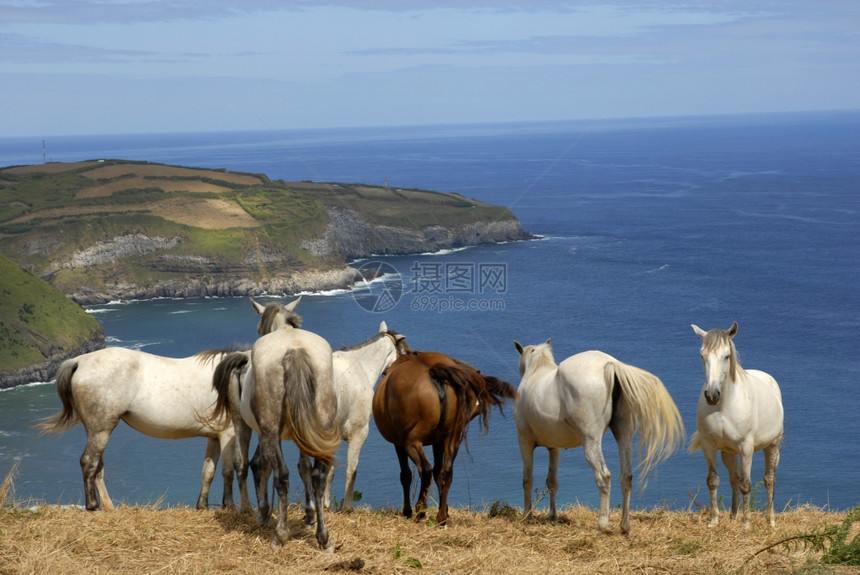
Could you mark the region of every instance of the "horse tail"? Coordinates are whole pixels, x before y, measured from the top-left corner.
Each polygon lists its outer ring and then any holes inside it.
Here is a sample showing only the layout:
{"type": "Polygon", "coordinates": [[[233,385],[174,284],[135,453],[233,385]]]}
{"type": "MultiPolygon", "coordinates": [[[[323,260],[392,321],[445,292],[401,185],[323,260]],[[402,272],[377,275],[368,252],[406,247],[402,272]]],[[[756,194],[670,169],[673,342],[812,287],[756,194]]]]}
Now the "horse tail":
{"type": "Polygon", "coordinates": [[[636,430],[639,435],[639,463],[640,479],[643,489],[647,482],[647,477],[651,469],[675,452],[685,436],[684,425],[677,407],[660,379],[656,376],[642,369],[616,361],[607,363],[604,369],[605,380],[608,386],[615,384],[620,391],[617,396],[613,389],[613,412],[619,402],[624,402],[624,406],[629,412],[636,430]]]}
{"type": "Polygon", "coordinates": [[[307,351],[300,348],[291,348],[285,354],[283,360],[285,393],[284,398],[284,420],[281,428],[287,430],[299,449],[306,455],[331,463],[334,461],[334,455],[340,443],[340,436],[336,432],[333,425],[324,425],[318,420],[316,404],[317,386],[318,382],[307,351]]]}
{"type": "Polygon", "coordinates": [[[38,423],[35,427],[41,430],[41,433],[55,433],[64,432],[79,422],[74,406],[74,400],[71,386],[72,378],[78,367],[78,361],[76,358],[64,361],[59,368],[56,375],[56,384],[58,394],[62,403],[62,410],[58,413],[38,423]]]}
{"type": "Polygon", "coordinates": [[[690,443],[688,449],[688,453],[693,453],[701,449],[701,443],[700,443],[698,431],[696,431],[691,435],[690,443]]]}
{"type": "Polygon", "coordinates": [[[238,375],[241,370],[248,362],[249,358],[247,353],[243,352],[233,352],[225,356],[216,367],[213,376],[213,389],[217,392],[217,397],[210,420],[214,422],[222,418],[230,415],[231,408],[230,401],[230,387],[233,376],[238,375]]]}
{"type": "Polygon", "coordinates": [[[478,403],[482,427],[485,435],[488,431],[490,407],[496,406],[502,414],[504,399],[516,397],[516,390],[511,384],[492,376],[484,376],[477,370],[468,365],[458,366],[452,366],[436,364],[429,369],[429,375],[436,385],[444,389],[444,383],[448,383],[454,389],[459,401],[458,405],[457,426],[462,429],[461,434],[465,438],[472,412],[470,402],[466,401],[470,391],[478,403]]]}

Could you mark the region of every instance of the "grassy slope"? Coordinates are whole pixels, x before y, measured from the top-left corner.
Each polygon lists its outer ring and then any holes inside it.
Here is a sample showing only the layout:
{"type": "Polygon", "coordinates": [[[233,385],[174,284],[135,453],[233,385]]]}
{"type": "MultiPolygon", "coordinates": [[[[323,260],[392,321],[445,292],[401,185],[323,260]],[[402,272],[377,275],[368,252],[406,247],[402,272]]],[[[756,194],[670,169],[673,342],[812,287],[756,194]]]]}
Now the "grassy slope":
{"type": "Polygon", "coordinates": [[[65,350],[74,350],[84,343],[94,332],[102,331],[96,320],[54,288],[42,280],[24,271],[6,257],[0,256],[0,302],[0,372],[16,370],[42,361],[58,348],[65,350]]]}

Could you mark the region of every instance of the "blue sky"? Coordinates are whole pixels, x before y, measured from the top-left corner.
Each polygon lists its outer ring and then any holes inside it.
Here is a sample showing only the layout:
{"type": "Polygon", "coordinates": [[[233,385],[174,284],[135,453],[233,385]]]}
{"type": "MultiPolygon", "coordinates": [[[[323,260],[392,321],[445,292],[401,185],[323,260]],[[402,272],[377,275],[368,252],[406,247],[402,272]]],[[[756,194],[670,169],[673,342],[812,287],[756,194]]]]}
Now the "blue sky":
{"type": "Polygon", "coordinates": [[[296,0],[218,0],[34,1],[0,0],[0,136],[278,129],[580,119],[844,109],[860,109],[860,3],[855,0],[652,2],[505,0],[339,0],[315,2],[296,0]]]}

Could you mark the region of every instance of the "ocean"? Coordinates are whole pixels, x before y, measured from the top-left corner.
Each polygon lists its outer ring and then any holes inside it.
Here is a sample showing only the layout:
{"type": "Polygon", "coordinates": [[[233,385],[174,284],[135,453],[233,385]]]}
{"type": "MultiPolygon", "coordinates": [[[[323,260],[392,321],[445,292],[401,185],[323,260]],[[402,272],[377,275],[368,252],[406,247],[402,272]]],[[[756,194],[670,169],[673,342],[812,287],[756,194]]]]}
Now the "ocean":
{"type": "MultiPolygon", "coordinates": [[[[383,267],[402,282],[395,301],[375,307],[347,292],[305,295],[297,310],[304,318],[304,327],[325,336],[335,348],[360,342],[377,331],[381,320],[405,336],[413,349],[440,351],[472,363],[482,371],[518,384],[516,340],[527,345],[551,338],[557,362],[586,349],[599,349],[660,376],[675,400],[690,435],[695,429],[695,405],[704,378],[692,323],[707,329],[740,324],[735,340],[744,367],[766,370],[780,382],[785,406],[785,439],[776,480],[776,510],[807,504],[843,511],[860,503],[860,435],[857,431],[860,311],[860,112],[821,113],[544,123],[216,133],[48,137],[0,139],[0,166],[59,161],[117,158],[262,173],[273,179],[365,183],[450,192],[509,207],[537,240],[431,254],[368,258],[353,265],[383,267]]],[[[43,383],[0,392],[0,476],[19,463],[13,490],[17,500],[81,505],[83,492],[79,460],[85,441],[80,425],[62,435],[38,436],[30,425],[60,408],[53,384],[43,383]]],[[[89,309],[104,326],[109,343],[176,357],[235,343],[252,343],[258,318],[245,298],[117,302],[89,309]]],[[[115,502],[194,505],[199,486],[205,440],[155,441],[121,424],[112,436],[105,455],[107,486],[115,502]]],[[[522,506],[522,469],[510,404],[502,415],[494,411],[486,437],[475,423],[456,463],[450,503],[482,510],[497,501],[522,506]]],[[[634,508],[696,509],[708,503],[704,457],[681,449],[658,468],[643,492],[634,490],[634,508]]],[[[358,471],[359,505],[401,508],[396,453],[372,425],[358,471]]],[[[580,448],[561,452],[558,503],[597,506],[598,492],[580,448]]],[[[294,500],[300,500],[294,445],[284,442],[294,500]]],[[[614,439],[608,433],[603,444],[608,466],[617,478],[618,460],[614,439]]],[[[535,487],[541,490],[546,472],[546,450],[536,450],[535,487]]],[[[345,450],[341,451],[332,494],[342,499],[345,450]]],[[[761,482],[763,463],[759,452],[753,464],[753,482],[761,482]]],[[[731,498],[726,470],[721,467],[721,496],[731,498]]],[[[218,473],[209,500],[220,503],[221,480],[218,473]]],[[[620,504],[620,487],[613,481],[611,504],[620,504]]],[[[763,501],[763,486],[754,495],[763,501]]]]}

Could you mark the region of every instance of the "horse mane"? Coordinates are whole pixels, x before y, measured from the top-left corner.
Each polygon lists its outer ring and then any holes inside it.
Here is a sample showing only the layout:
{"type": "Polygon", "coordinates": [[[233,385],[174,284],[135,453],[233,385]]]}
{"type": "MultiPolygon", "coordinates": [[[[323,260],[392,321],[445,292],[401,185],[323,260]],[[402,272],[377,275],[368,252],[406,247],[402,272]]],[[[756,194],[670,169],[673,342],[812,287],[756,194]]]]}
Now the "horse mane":
{"type": "Polygon", "coordinates": [[[723,346],[728,346],[730,351],[729,362],[729,373],[734,381],[744,378],[745,372],[740,362],[739,355],[732,339],[729,335],[727,330],[715,328],[708,331],[703,338],[702,351],[708,353],[712,352],[723,346]]]}
{"type": "Polygon", "coordinates": [[[258,332],[264,334],[271,332],[274,320],[278,314],[284,312],[286,319],[286,323],[292,327],[297,329],[301,327],[302,323],[302,317],[294,312],[288,309],[281,303],[273,302],[266,305],[261,318],[258,332]]]}
{"type": "Polygon", "coordinates": [[[379,332],[363,341],[356,344],[341,347],[339,351],[347,352],[356,350],[362,348],[375,342],[381,338],[387,335],[387,332],[379,332]]]}
{"type": "Polygon", "coordinates": [[[193,355],[197,359],[199,363],[203,364],[221,360],[224,356],[234,352],[241,352],[249,350],[251,348],[246,344],[240,344],[236,343],[229,347],[213,349],[201,351],[193,355]]]}
{"type": "Polygon", "coordinates": [[[529,369],[533,371],[545,367],[551,369],[557,368],[551,345],[548,343],[543,343],[538,345],[534,346],[534,351],[529,359],[529,369]]]}

